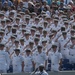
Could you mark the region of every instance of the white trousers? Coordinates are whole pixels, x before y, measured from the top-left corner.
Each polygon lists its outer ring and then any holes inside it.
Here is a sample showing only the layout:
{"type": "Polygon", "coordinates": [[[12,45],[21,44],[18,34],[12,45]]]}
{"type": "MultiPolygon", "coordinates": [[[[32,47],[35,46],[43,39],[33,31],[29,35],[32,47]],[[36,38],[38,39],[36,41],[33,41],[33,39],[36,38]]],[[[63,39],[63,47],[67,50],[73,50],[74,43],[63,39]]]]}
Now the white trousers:
{"type": "Polygon", "coordinates": [[[51,64],[51,71],[59,71],[59,64],[51,64]]]}

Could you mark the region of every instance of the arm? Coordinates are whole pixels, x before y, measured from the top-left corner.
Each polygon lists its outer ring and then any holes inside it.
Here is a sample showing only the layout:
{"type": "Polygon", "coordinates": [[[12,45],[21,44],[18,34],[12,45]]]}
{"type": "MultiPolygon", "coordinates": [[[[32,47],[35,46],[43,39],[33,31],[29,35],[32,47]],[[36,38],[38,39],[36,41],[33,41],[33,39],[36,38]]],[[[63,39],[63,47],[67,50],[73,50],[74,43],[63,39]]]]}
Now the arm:
{"type": "Polygon", "coordinates": [[[51,49],[50,47],[49,51],[48,49],[46,53],[48,56],[48,54],[51,49]]]}
{"type": "Polygon", "coordinates": [[[9,55],[6,51],[6,56],[4,57],[6,57],[7,69],[9,69],[10,61],[9,55]]]}
{"type": "Polygon", "coordinates": [[[33,68],[33,72],[35,69],[35,64],[33,60],[32,62],[33,68]]]}
{"type": "Polygon", "coordinates": [[[22,63],[22,72],[24,72],[24,60],[22,63]]]}
{"type": "Polygon", "coordinates": [[[59,70],[61,70],[62,60],[62,54],[60,53],[59,57],[60,55],[59,59],[60,57],[59,64],[59,70]]]}
{"type": "Polygon", "coordinates": [[[47,61],[47,60],[45,60],[45,69],[46,71],[47,61]]]}
{"type": "Polygon", "coordinates": [[[21,57],[21,60],[22,72],[24,72],[24,59],[25,58],[21,57]]]}
{"type": "Polygon", "coordinates": [[[60,59],[59,66],[60,64],[59,69],[61,71],[62,59],[60,59]]]}
{"type": "Polygon", "coordinates": [[[33,55],[31,60],[32,62],[33,70],[34,72],[35,68],[36,63],[34,61],[33,55]]]}
{"type": "Polygon", "coordinates": [[[48,58],[46,54],[46,52],[44,56],[45,56],[45,70],[47,65],[47,60],[48,58]]]}
{"type": "Polygon", "coordinates": [[[64,46],[65,48],[67,45],[70,41],[70,38],[68,41],[64,46]]]}

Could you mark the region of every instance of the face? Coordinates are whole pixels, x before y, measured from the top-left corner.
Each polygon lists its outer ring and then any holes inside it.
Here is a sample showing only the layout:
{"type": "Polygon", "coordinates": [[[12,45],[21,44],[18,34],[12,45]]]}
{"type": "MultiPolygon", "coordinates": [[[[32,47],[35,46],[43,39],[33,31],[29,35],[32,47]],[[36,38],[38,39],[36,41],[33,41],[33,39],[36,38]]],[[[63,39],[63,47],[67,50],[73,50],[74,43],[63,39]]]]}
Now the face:
{"type": "Polygon", "coordinates": [[[26,19],[26,23],[29,23],[29,19],[26,19]]]}
{"type": "Polygon", "coordinates": [[[12,23],[10,22],[6,22],[7,25],[10,25],[12,23]]]}
{"type": "Polygon", "coordinates": [[[44,27],[47,27],[47,24],[44,24],[44,27]]]}
{"type": "Polygon", "coordinates": [[[57,49],[57,47],[54,47],[53,50],[55,53],[57,49]]]}
{"type": "Polygon", "coordinates": [[[4,33],[1,33],[0,36],[2,36],[2,39],[4,37],[4,33]]]}
{"type": "Polygon", "coordinates": [[[19,44],[19,42],[15,42],[15,46],[18,46],[19,44]]]}
{"type": "Polygon", "coordinates": [[[9,32],[11,29],[11,27],[8,27],[9,32]]]}
{"type": "Polygon", "coordinates": [[[4,46],[2,46],[1,45],[0,50],[3,50],[4,48],[4,46]]]}
{"type": "Polygon", "coordinates": [[[41,34],[42,32],[42,30],[44,30],[40,28],[38,29],[41,34]]]}
{"type": "Polygon", "coordinates": [[[26,55],[29,56],[31,52],[26,52],[26,55]]]}
{"type": "Polygon", "coordinates": [[[42,52],[42,48],[38,48],[38,52],[41,53],[42,52]]]}
{"type": "Polygon", "coordinates": [[[20,21],[21,20],[16,20],[16,23],[19,23],[20,21]]]}
{"type": "Polygon", "coordinates": [[[43,32],[43,35],[46,36],[47,34],[47,32],[43,32]]]}
{"type": "Polygon", "coordinates": [[[44,67],[39,67],[39,70],[42,72],[44,69],[44,67]]]}
{"type": "Polygon", "coordinates": [[[66,38],[66,34],[64,34],[63,37],[66,38]]]}
{"type": "Polygon", "coordinates": [[[11,38],[11,41],[14,42],[15,38],[11,38]]]}
{"type": "Polygon", "coordinates": [[[33,47],[34,43],[29,43],[30,47],[33,47]]]}
{"type": "Polygon", "coordinates": [[[31,34],[34,35],[35,33],[36,32],[31,30],[31,34]]]}
{"type": "Polygon", "coordinates": [[[68,24],[65,24],[66,27],[68,27],[68,24]]]}
{"type": "Polygon", "coordinates": [[[42,42],[42,45],[45,46],[46,46],[46,42],[42,42]]]}
{"type": "Polygon", "coordinates": [[[37,46],[38,44],[38,42],[40,41],[34,41],[37,46]]]}
{"type": "Polygon", "coordinates": [[[20,52],[19,51],[15,51],[15,54],[18,55],[19,55],[20,52]]]}
{"type": "Polygon", "coordinates": [[[70,32],[71,35],[74,36],[75,32],[70,32]]]}
{"type": "Polygon", "coordinates": [[[28,39],[29,39],[29,36],[31,35],[28,34],[24,36],[28,39]]]}
{"type": "Polygon", "coordinates": [[[50,19],[46,19],[47,23],[48,22],[52,21],[50,19]]]}
{"type": "Polygon", "coordinates": [[[21,44],[24,45],[24,41],[20,41],[21,44]]]}
{"type": "Polygon", "coordinates": [[[22,26],[22,28],[26,28],[26,26],[22,26]]]}
{"type": "Polygon", "coordinates": [[[54,22],[55,25],[59,24],[57,23],[59,22],[54,22]]]}
{"type": "Polygon", "coordinates": [[[74,44],[75,46],[75,39],[71,40],[72,44],[74,44]]]}
{"type": "Polygon", "coordinates": [[[1,22],[2,25],[5,25],[5,22],[1,22]]]}
{"type": "Polygon", "coordinates": [[[35,23],[38,23],[39,21],[40,20],[35,20],[35,23]]]}

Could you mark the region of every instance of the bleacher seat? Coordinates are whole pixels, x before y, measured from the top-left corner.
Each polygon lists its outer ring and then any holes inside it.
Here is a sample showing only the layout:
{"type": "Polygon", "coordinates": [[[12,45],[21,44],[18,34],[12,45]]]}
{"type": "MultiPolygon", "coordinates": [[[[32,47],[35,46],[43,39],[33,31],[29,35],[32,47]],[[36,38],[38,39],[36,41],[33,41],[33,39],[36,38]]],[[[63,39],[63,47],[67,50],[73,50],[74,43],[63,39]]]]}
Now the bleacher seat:
{"type": "Polygon", "coordinates": [[[12,73],[13,71],[13,66],[11,64],[8,71],[7,69],[7,73],[12,73]]]}
{"type": "Polygon", "coordinates": [[[62,70],[71,70],[70,66],[71,68],[71,64],[69,64],[69,59],[63,59],[62,64],[62,70]]]}

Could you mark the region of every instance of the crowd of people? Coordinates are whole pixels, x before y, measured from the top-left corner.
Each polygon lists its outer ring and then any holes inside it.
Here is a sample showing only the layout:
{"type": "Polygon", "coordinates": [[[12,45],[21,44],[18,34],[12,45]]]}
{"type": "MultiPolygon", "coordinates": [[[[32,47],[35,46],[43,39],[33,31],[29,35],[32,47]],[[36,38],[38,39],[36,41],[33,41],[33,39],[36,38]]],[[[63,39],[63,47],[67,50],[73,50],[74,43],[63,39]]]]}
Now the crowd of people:
{"type": "Polygon", "coordinates": [[[70,62],[68,62],[70,66],[70,70],[75,70],[75,8],[74,4],[72,0],[54,0],[51,2],[50,2],[51,0],[2,0],[0,3],[0,41],[0,73],[4,73],[11,72],[15,73],[26,72],[32,72],[39,68],[39,66],[42,64],[44,66],[44,70],[49,71],[59,71],[63,70],[64,67],[62,67],[63,63],[63,60],[67,60],[70,62]],[[12,71],[9,70],[13,69],[12,70],[12,71]],[[68,1],[67,3],[65,2],[68,1]],[[50,64],[50,68],[49,66],[50,64]]]}

